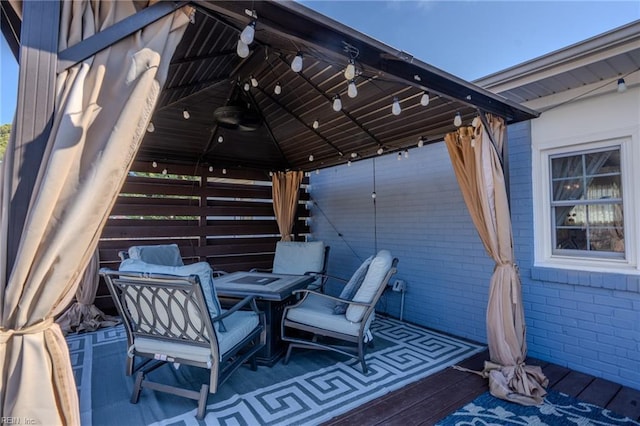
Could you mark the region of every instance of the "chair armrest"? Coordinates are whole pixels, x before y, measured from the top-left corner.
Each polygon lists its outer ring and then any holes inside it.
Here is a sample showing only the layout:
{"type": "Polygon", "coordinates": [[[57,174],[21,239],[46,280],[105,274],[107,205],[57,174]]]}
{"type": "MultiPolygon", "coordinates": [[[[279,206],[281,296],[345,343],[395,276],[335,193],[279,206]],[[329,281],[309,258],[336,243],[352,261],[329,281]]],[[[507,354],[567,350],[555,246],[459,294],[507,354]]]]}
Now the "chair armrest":
{"type": "Polygon", "coordinates": [[[230,309],[223,313],[217,316],[212,318],[212,322],[217,322],[222,320],[228,317],[250,303],[251,309],[257,313],[261,313],[260,312],[257,307],[255,300],[255,296],[248,296],[243,299],[237,303],[233,305],[230,309]]]}
{"type": "Polygon", "coordinates": [[[331,275],[320,273],[322,272],[315,272],[309,271],[304,273],[304,275],[312,275],[316,277],[328,278],[332,278],[345,284],[350,280],[339,277],[331,275]]]}
{"type": "Polygon", "coordinates": [[[253,268],[248,271],[250,272],[259,272],[270,273],[273,271],[272,268],[253,268]]]}
{"type": "Polygon", "coordinates": [[[304,294],[303,298],[308,296],[306,295],[312,294],[324,298],[336,301],[337,302],[342,302],[351,305],[370,306],[370,303],[354,301],[348,299],[344,299],[315,291],[307,289],[300,289],[293,291],[293,294],[304,294]]]}

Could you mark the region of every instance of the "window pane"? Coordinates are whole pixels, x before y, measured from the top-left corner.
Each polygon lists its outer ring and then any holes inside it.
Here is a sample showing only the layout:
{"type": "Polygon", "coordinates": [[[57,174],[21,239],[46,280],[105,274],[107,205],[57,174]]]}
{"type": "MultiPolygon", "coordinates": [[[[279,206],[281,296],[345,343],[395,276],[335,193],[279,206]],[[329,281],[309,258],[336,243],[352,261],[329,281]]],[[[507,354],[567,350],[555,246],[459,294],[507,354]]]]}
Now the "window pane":
{"type": "Polygon", "coordinates": [[[590,227],[601,226],[611,227],[611,226],[623,228],[623,221],[622,204],[601,204],[599,205],[592,205],[588,206],[588,224],[590,227]]]}
{"type": "Polygon", "coordinates": [[[624,253],[624,247],[623,228],[606,227],[599,227],[597,228],[591,228],[590,233],[590,250],[595,251],[602,251],[624,253]]]}
{"type": "Polygon", "coordinates": [[[587,198],[592,200],[595,199],[622,199],[621,182],[621,175],[613,175],[611,176],[602,176],[591,178],[587,190],[587,198]]]}
{"type": "Polygon", "coordinates": [[[578,200],[583,199],[584,190],[582,182],[582,179],[565,179],[561,180],[557,180],[553,182],[553,201],[568,200],[578,200]]]}
{"type": "Polygon", "coordinates": [[[582,155],[574,155],[576,156],[571,156],[556,158],[552,158],[552,178],[555,179],[571,177],[579,177],[583,175],[582,160],[582,155]]]}
{"type": "Polygon", "coordinates": [[[609,151],[598,152],[585,154],[586,173],[588,175],[596,175],[603,174],[620,173],[620,154],[619,150],[611,150],[609,151]]]}

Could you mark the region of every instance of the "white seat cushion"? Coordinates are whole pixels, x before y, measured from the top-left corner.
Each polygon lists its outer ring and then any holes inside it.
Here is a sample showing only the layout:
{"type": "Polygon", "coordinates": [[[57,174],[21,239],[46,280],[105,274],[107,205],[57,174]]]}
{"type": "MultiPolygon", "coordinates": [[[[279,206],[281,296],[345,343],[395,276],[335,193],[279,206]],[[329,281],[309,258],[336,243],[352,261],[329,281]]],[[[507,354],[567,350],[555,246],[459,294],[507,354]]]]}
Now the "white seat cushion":
{"type": "Polygon", "coordinates": [[[184,264],[178,246],[175,244],[169,244],[165,245],[133,246],[128,249],[129,258],[134,259],[141,260],[147,263],[171,266],[183,266],[184,264]]]}
{"type": "Polygon", "coordinates": [[[324,263],[324,244],[322,241],[304,242],[287,242],[281,241],[276,244],[276,250],[273,265],[273,273],[282,274],[302,275],[306,272],[322,272],[324,263]]]}
{"type": "MultiPolygon", "coordinates": [[[[354,273],[341,292],[339,298],[348,300],[352,300],[354,296],[364,281],[370,264],[374,256],[371,256],[366,259],[354,273]]],[[[345,314],[348,306],[347,302],[337,302],[334,307],[334,314],[345,314]]]]}
{"type": "MultiPolygon", "coordinates": [[[[352,300],[358,302],[371,303],[374,297],[386,275],[392,266],[393,260],[391,253],[387,250],[380,250],[369,266],[364,280],[360,287],[354,296],[352,300]]],[[[365,306],[349,305],[346,312],[346,317],[349,321],[356,322],[360,322],[365,314],[367,308],[365,306]]]]}
{"type": "Polygon", "coordinates": [[[225,354],[227,352],[254,330],[259,324],[259,318],[257,313],[253,311],[237,311],[223,320],[227,331],[216,333],[218,340],[219,349],[221,354],[225,354]]]}
{"type": "Polygon", "coordinates": [[[324,329],[341,333],[353,336],[358,336],[360,324],[351,322],[343,315],[336,315],[333,310],[335,305],[335,301],[317,295],[309,294],[301,304],[287,311],[287,319],[303,324],[315,327],[321,326],[324,329]]]}

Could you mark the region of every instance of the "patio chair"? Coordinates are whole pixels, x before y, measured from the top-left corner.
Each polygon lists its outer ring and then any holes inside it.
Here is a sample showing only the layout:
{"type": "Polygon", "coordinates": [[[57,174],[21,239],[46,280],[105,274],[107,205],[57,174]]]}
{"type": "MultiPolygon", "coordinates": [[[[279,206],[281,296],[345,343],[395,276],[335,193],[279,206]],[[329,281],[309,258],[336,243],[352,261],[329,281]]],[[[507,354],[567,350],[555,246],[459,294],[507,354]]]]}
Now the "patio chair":
{"type": "Polygon", "coordinates": [[[339,297],[329,295],[306,289],[295,292],[302,295],[301,300],[296,304],[285,308],[281,325],[282,340],[289,343],[284,362],[288,363],[293,348],[302,348],[334,351],[359,360],[364,374],[368,371],[365,359],[366,345],[374,339],[369,327],[375,316],[375,306],[385,289],[392,275],[396,274],[398,259],[392,257],[389,251],[381,250],[377,255],[366,260],[353,275],[339,297]],[[350,298],[349,293],[356,293],[350,298]]]}
{"type": "Polygon", "coordinates": [[[130,402],[137,403],[143,387],[197,400],[198,404],[196,417],[201,420],[204,416],[208,394],[215,393],[236,369],[248,361],[253,369],[257,369],[255,354],[264,347],[266,340],[265,316],[258,309],[253,297],[246,297],[227,310],[221,310],[213,284],[211,268],[204,262],[182,266],[167,266],[150,264],[134,259],[123,260],[119,272],[103,268],[100,272],[104,278],[124,323],[128,341],[127,376],[137,372],[130,402]],[[198,391],[149,380],[145,375],[166,363],[183,364],[210,369],[209,382],[203,384],[198,391]],[[135,357],[143,358],[139,365],[135,366],[135,357]]]}
{"type": "Polygon", "coordinates": [[[265,272],[271,272],[275,274],[296,275],[313,275],[319,277],[307,287],[310,289],[319,290],[323,291],[327,279],[326,275],[330,246],[325,246],[322,241],[303,242],[291,241],[278,241],[276,247],[272,269],[252,269],[252,271],[265,272]]]}

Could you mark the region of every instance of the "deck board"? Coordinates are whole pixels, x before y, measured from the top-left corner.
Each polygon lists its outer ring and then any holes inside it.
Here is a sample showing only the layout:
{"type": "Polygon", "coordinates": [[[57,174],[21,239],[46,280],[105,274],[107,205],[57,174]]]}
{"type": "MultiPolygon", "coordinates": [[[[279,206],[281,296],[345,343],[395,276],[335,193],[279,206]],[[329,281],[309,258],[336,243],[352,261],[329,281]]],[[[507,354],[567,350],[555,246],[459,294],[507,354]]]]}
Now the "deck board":
{"type": "MultiPolygon", "coordinates": [[[[395,425],[402,426],[425,426],[432,425],[457,410],[488,390],[488,381],[476,374],[448,368],[430,376],[382,396],[349,412],[334,418],[322,424],[326,426],[383,426],[395,425]]],[[[640,391],[582,373],[557,365],[534,359],[527,359],[527,365],[539,365],[549,380],[549,388],[610,410],[619,415],[626,416],[635,420],[640,420],[640,391]]],[[[482,370],[484,361],[489,359],[488,351],[483,351],[459,363],[460,366],[476,371],[482,370]]]]}

